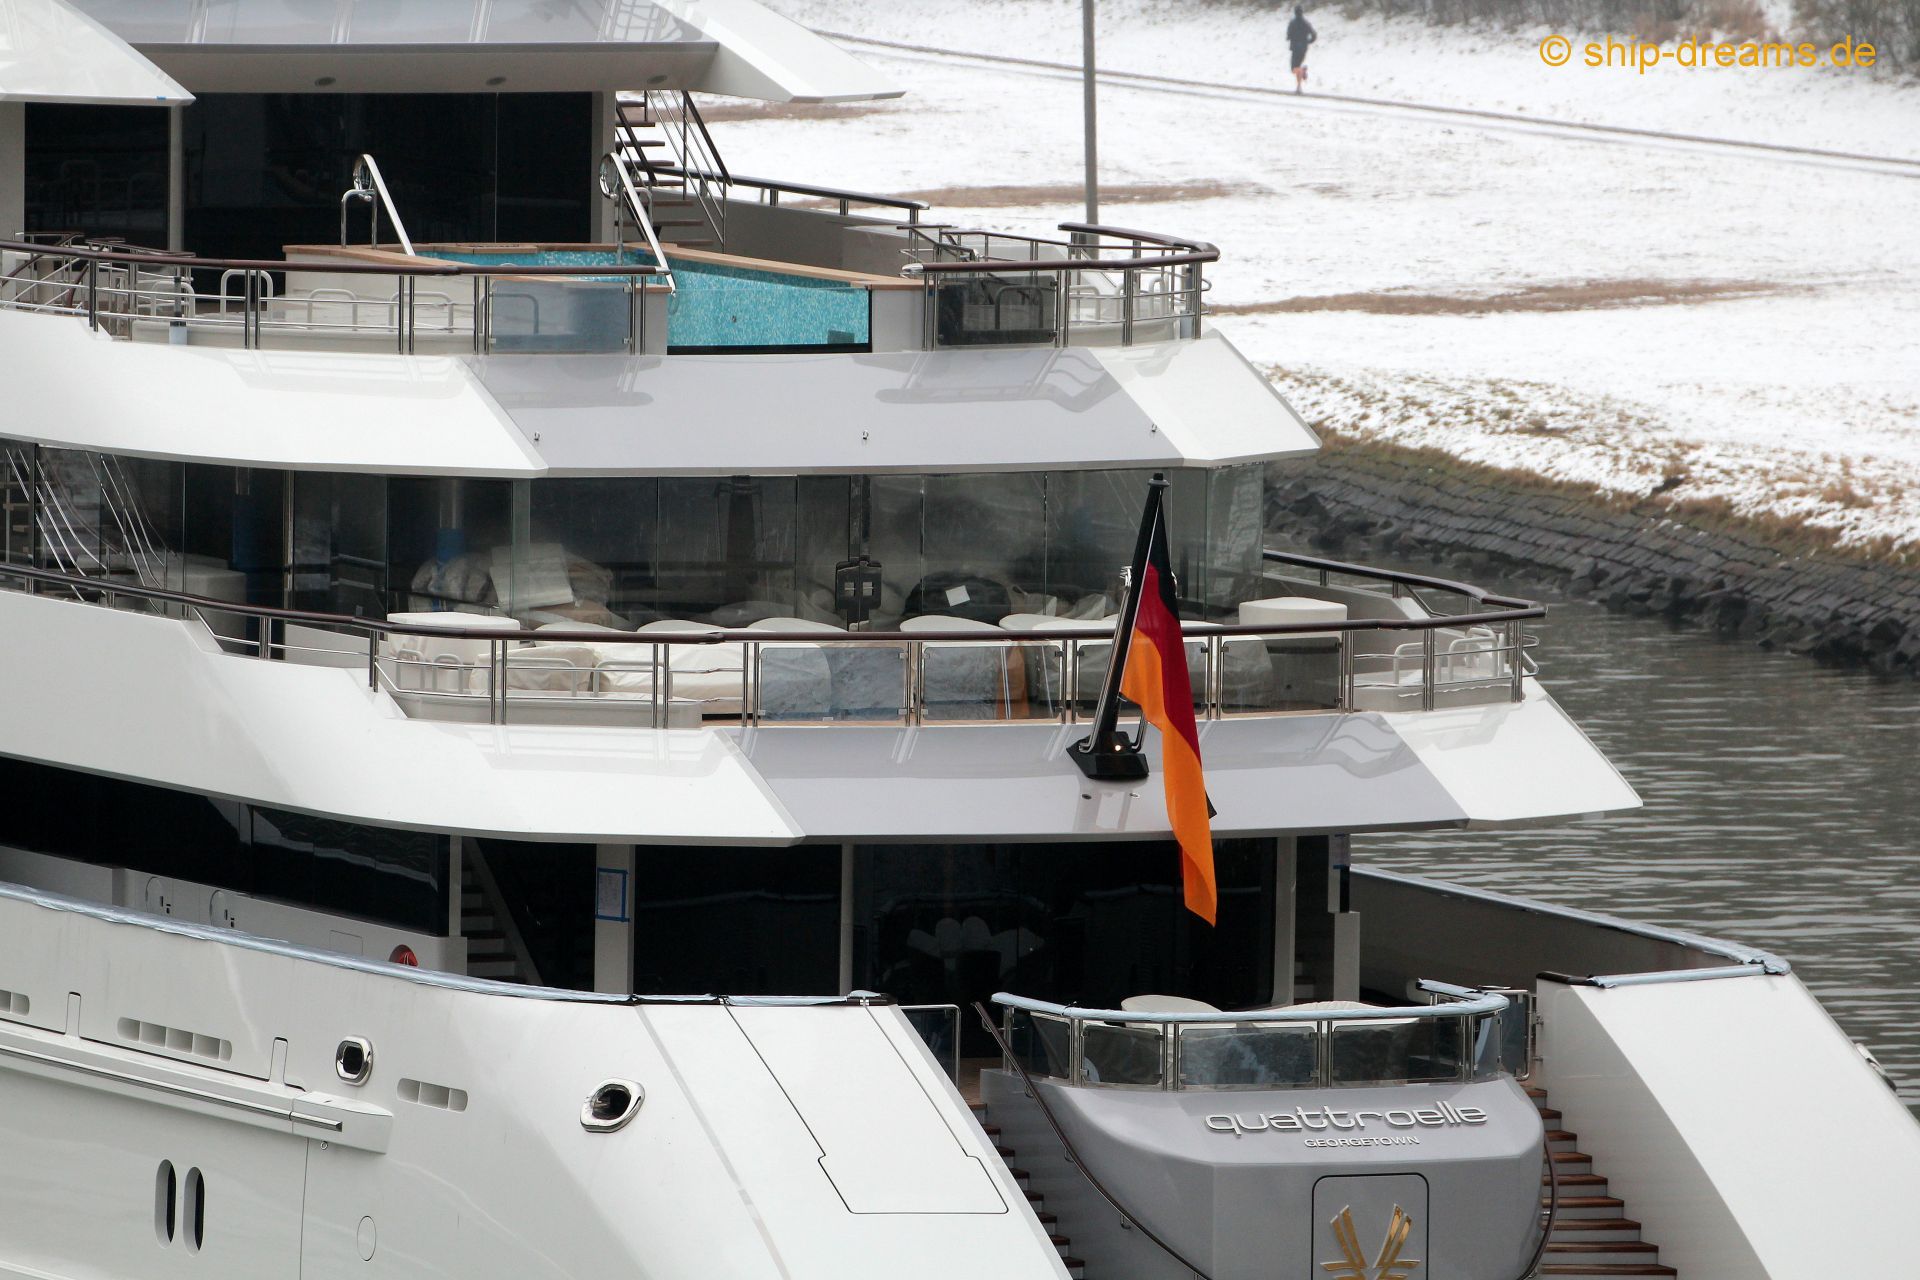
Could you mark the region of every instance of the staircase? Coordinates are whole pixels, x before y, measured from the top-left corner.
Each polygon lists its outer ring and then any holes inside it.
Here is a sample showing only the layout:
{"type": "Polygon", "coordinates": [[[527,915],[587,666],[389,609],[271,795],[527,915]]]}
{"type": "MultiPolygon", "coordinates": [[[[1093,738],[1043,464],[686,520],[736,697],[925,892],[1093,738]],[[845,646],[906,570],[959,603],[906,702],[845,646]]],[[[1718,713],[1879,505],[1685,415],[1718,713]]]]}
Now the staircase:
{"type": "MultiPolygon", "coordinates": [[[[1626,1217],[1624,1201],[1609,1194],[1607,1178],[1595,1172],[1591,1157],[1577,1150],[1578,1135],[1560,1128],[1563,1114],[1549,1105],[1545,1089],[1527,1088],[1545,1123],[1551,1158],[1559,1184],[1559,1209],[1538,1275],[1583,1280],[1605,1280],[1612,1277],[1676,1277],[1676,1269],[1660,1262],[1658,1247],[1641,1239],[1641,1223],[1626,1217]]],[[[1545,1177],[1543,1173],[1543,1205],[1545,1198],[1545,1177]]]]}
{"type": "Polygon", "coordinates": [[[1059,1233],[1057,1216],[1046,1209],[1044,1195],[1031,1189],[1030,1175],[1016,1164],[1017,1151],[1003,1144],[1001,1129],[988,1121],[986,1107],[976,1101],[970,1105],[976,1119],[1021,1188],[1043,1227],[1048,1230],[1051,1242],[1059,1253],[1068,1274],[1076,1280],[1085,1280],[1086,1272],[1085,1263],[1070,1253],[1071,1239],[1059,1233]]]}
{"type": "Polygon", "coordinates": [[[495,889],[474,851],[468,848],[461,857],[461,934],[467,943],[467,976],[523,984],[538,984],[538,975],[530,972],[530,963],[522,959],[524,948],[516,947],[517,933],[507,912],[498,902],[495,889]]]}
{"type": "Polygon", "coordinates": [[[691,95],[682,91],[648,90],[635,101],[621,101],[616,119],[614,155],[631,179],[644,207],[645,217],[663,241],[681,247],[725,248],[726,198],[732,181],[691,95]]]}

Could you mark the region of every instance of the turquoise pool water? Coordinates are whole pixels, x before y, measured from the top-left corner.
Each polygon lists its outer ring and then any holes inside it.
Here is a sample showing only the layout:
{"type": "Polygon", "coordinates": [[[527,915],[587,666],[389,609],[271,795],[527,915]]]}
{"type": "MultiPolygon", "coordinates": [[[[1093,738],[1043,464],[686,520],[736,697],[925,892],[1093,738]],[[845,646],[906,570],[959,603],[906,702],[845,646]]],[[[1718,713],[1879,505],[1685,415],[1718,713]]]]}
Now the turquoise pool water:
{"type": "MultiPolygon", "coordinates": [[[[677,292],[668,301],[668,344],[672,349],[704,349],[863,346],[869,342],[869,293],[863,288],[831,280],[671,258],[677,292]]],[[[651,255],[630,251],[618,259],[612,250],[542,250],[530,252],[473,252],[442,250],[422,246],[423,254],[444,260],[499,267],[561,265],[638,264],[652,261],[651,255]]]]}

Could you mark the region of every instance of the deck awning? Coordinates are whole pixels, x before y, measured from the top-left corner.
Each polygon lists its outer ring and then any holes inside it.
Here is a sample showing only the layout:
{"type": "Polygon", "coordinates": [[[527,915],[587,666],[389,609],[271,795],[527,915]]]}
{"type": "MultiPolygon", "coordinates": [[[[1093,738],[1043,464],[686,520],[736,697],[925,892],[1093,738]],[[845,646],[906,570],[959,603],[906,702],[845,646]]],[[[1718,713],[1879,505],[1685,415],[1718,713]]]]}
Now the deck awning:
{"type": "Polygon", "coordinates": [[[190,102],[193,96],[114,33],[64,0],[0,0],[0,102],[14,101],[101,105],[171,105],[190,102]]]}
{"type": "Polygon", "coordinates": [[[311,92],[556,92],[684,89],[779,101],[841,101],[899,96],[900,90],[842,49],[752,0],[409,0],[341,0],[310,4],[293,0],[72,0],[76,5],[196,92],[306,93],[311,92]]]}

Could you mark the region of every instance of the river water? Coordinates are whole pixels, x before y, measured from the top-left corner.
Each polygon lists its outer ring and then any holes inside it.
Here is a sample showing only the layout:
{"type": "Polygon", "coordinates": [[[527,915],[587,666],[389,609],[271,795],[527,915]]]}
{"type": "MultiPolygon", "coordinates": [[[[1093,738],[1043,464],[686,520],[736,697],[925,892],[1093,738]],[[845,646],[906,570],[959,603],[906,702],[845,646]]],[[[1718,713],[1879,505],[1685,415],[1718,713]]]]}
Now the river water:
{"type": "MultiPolygon", "coordinates": [[[[1868,1044],[1897,1081],[1909,1106],[1920,1106],[1920,786],[1920,682],[1825,668],[1808,659],[1670,627],[1664,620],[1611,614],[1596,603],[1546,596],[1551,615],[1539,629],[1543,682],[1642,796],[1643,810],[1600,821],[1516,832],[1442,832],[1355,837],[1354,860],[1723,937],[1782,954],[1851,1036],[1868,1044]]],[[[1510,579],[1486,585],[1538,596],[1510,579]]]]}

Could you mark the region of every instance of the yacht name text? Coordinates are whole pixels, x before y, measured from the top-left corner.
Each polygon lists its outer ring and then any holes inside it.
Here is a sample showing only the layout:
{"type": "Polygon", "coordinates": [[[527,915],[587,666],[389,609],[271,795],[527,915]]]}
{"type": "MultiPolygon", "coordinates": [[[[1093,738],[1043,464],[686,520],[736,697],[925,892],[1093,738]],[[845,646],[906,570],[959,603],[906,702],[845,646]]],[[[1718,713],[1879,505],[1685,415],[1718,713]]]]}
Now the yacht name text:
{"type": "Polygon", "coordinates": [[[1477,1107],[1457,1107],[1443,1101],[1435,1107],[1408,1109],[1338,1109],[1330,1107],[1297,1107],[1290,1111],[1250,1114],[1218,1114],[1206,1116],[1205,1123],[1210,1131],[1237,1135],[1267,1131],[1291,1133],[1367,1130],[1370,1119],[1399,1130],[1482,1125],[1488,1120],[1488,1113],[1477,1107]]]}

